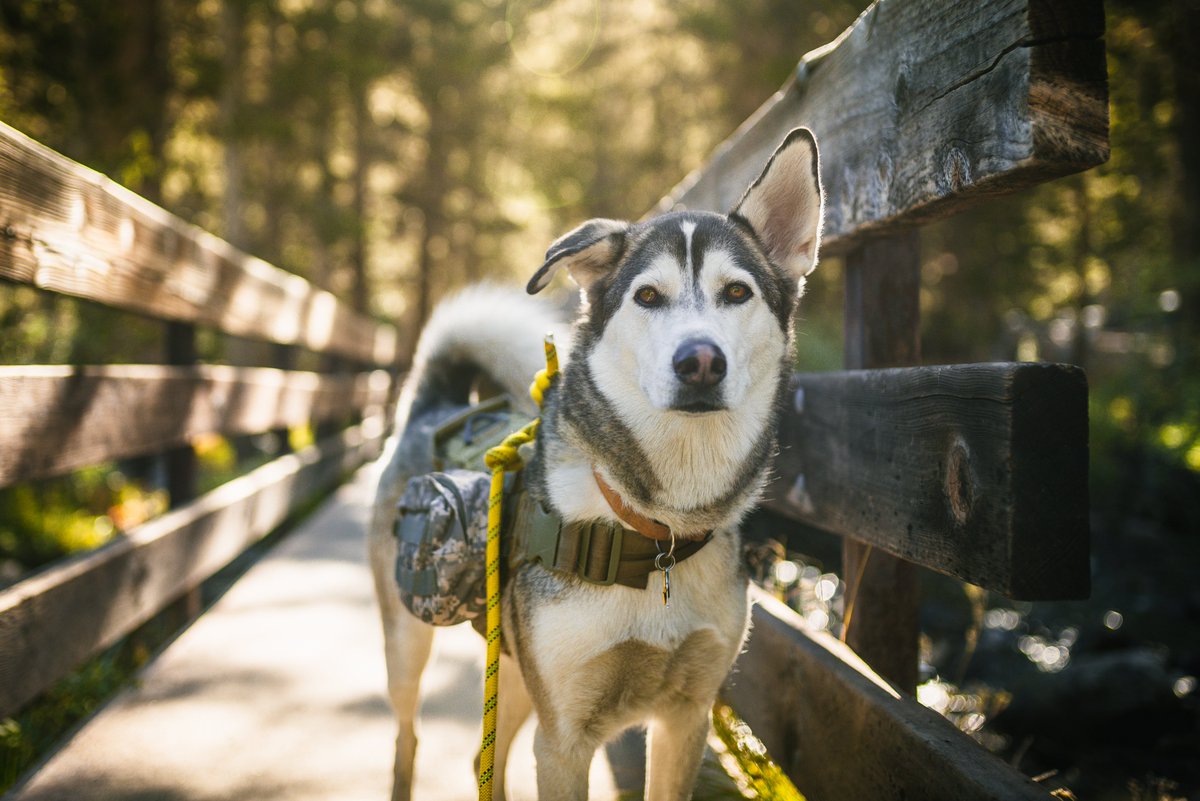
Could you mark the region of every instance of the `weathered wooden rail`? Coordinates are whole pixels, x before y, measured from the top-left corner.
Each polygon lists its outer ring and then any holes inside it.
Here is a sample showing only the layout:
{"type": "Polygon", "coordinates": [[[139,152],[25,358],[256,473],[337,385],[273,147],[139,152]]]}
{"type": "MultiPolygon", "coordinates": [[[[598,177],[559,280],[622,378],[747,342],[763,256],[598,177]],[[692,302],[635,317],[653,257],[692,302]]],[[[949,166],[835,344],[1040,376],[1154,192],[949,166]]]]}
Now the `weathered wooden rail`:
{"type": "Polygon", "coordinates": [[[778,475],[765,504],[776,513],[844,536],[845,595],[856,600],[845,644],[807,630],[796,614],[765,596],[755,608],[753,633],[725,695],[809,798],[1033,799],[1049,795],[912,699],[917,667],[917,564],[1019,599],[1081,598],[1089,592],[1087,501],[1087,386],[1082,370],[1066,365],[1002,364],[920,367],[918,226],[1003,194],[1100,164],[1108,157],[1104,18],[1101,0],[878,0],[835,42],[802,58],[792,79],[720,147],[710,162],[660,202],[658,209],[693,208],[727,211],[787,131],[804,124],[818,137],[827,199],[823,255],[845,257],[845,366],[849,372],[795,376],[792,413],[784,420],[778,475]]]}
{"type": "Polygon", "coordinates": [[[105,461],[165,453],[173,508],[166,515],[134,528],[98,550],[68,560],[0,592],[0,716],[12,713],[95,653],[112,644],[195,587],[283,521],[289,513],[377,452],[383,436],[397,356],[396,331],[363,317],[299,277],[248,256],[96,174],[0,124],[0,278],[163,320],[163,364],[94,366],[0,365],[0,487],[52,476],[105,461]],[[196,472],[189,443],[202,434],[247,435],[311,424],[324,437],[312,446],[283,456],[194,500],[196,472]],[[195,326],[284,346],[278,362],[258,367],[195,364],[195,326]],[[335,358],[341,369],[330,374],[282,369],[288,346],[335,358]]]}

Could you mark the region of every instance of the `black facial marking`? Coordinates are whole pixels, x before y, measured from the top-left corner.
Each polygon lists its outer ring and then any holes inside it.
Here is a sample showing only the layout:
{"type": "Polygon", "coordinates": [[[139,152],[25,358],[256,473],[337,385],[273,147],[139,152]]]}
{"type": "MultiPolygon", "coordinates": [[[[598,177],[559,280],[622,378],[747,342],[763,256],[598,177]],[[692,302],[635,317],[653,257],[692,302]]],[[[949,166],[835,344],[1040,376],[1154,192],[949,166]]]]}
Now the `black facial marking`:
{"type": "Polygon", "coordinates": [[[668,237],[669,249],[670,254],[674,259],[676,264],[683,265],[687,264],[687,241],[685,233],[680,226],[675,226],[673,231],[668,226],[666,233],[668,237]]]}
{"type": "Polygon", "coordinates": [[[704,265],[704,256],[708,251],[714,228],[720,218],[709,218],[705,217],[696,227],[692,235],[692,268],[694,278],[698,280],[704,265]]]}
{"type": "MultiPolygon", "coordinates": [[[[691,255],[693,273],[697,277],[703,269],[706,254],[714,250],[723,250],[731,254],[736,264],[753,276],[761,296],[779,322],[781,329],[787,331],[796,303],[797,283],[787,272],[771,263],[757,235],[745,220],[736,214],[724,216],[710,212],[690,212],[671,213],[631,227],[621,239],[621,250],[615,257],[616,267],[611,275],[597,281],[588,293],[590,315],[587,323],[591,337],[599,338],[639,277],[658,256],[667,255],[682,267],[687,263],[687,243],[682,227],[685,222],[693,224],[691,255]]],[[[702,290],[696,281],[696,290],[702,297],[702,290]]]]}
{"type": "Polygon", "coordinates": [[[653,229],[646,226],[639,226],[631,230],[625,241],[625,247],[620,255],[617,266],[612,275],[597,282],[588,296],[590,311],[587,323],[591,338],[598,339],[633,285],[662,251],[663,243],[660,238],[653,236],[653,229]]]}
{"type": "Polygon", "coordinates": [[[723,247],[731,253],[737,265],[751,274],[758,286],[759,293],[777,319],[782,330],[787,331],[796,306],[798,290],[797,281],[784,270],[772,263],[753,229],[739,215],[731,214],[727,219],[731,223],[723,228],[721,241],[713,247],[723,247]]]}

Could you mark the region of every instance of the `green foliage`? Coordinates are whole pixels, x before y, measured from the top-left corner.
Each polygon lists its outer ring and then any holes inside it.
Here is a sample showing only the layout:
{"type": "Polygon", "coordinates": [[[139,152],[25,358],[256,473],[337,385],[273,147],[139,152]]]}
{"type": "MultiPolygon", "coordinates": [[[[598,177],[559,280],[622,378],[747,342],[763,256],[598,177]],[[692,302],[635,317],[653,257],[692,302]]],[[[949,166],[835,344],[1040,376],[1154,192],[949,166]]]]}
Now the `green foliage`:
{"type": "MultiPolygon", "coordinates": [[[[0,563],[4,564],[3,578],[13,582],[26,572],[68,555],[96,548],[118,535],[166,511],[168,504],[167,491],[155,487],[154,458],[131,460],[123,464],[105,463],[71,473],[66,476],[0,489],[0,563]]],[[[198,462],[198,490],[203,493],[250,471],[272,459],[284,443],[270,434],[243,443],[242,454],[229,439],[216,435],[206,435],[193,442],[198,462]]],[[[311,441],[311,433],[298,429],[293,440],[302,446],[311,441]]]]}
{"type": "Polygon", "coordinates": [[[0,364],[101,364],[158,361],[162,324],[129,315],[91,303],[43,292],[30,287],[0,283],[0,364]]]}
{"type": "Polygon", "coordinates": [[[125,178],[133,190],[156,199],[162,166],[168,105],[163,101],[171,80],[164,36],[168,23],[166,4],[157,0],[131,0],[117,4],[74,2],[45,3],[28,0],[2,0],[0,10],[0,117],[62,152],[115,177],[125,178]]]}
{"type": "MultiPolygon", "coordinates": [[[[147,490],[143,480],[130,480],[112,464],[100,464],[61,478],[18,485],[0,490],[0,561],[10,560],[26,570],[45,564],[66,555],[99,547],[124,530],[162,512],[166,506],[165,492],[147,490]]],[[[8,569],[10,579],[19,576],[8,569]]]]}
{"type": "Polygon", "coordinates": [[[378,0],[244,0],[222,3],[138,1],[128,7],[58,2],[51,14],[24,0],[0,0],[0,117],[254,254],[300,274],[371,311],[416,324],[439,295],[471,279],[531,271],[550,239],[590,215],[640,216],[787,78],[799,52],[826,42],[854,18],[858,4],[832,0],[801,11],[777,0],[731,5],[713,0],[596,3],[585,0],[385,3],[378,0]]]}
{"type": "Polygon", "coordinates": [[[769,801],[804,801],[804,797],[796,788],[776,763],[772,761],[761,741],[755,737],[747,724],[743,721],[725,704],[717,703],[713,711],[713,728],[725,751],[720,755],[722,764],[734,779],[744,796],[769,801]]]}

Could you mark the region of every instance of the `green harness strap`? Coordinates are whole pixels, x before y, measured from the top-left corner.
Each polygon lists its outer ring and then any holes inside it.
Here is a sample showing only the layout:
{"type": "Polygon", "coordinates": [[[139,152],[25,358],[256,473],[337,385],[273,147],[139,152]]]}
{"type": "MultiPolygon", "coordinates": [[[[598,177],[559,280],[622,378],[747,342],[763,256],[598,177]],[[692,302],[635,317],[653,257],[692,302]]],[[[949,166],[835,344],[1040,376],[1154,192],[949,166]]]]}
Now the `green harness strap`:
{"type": "MultiPolygon", "coordinates": [[[[518,474],[505,490],[504,505],[512,511],[505,515],[501,536],[510,565],[530,561],[539,562],[548,568],[574,575],[589,583],[604,585],[617,584],[642,590],[647,586],[649,575],[655,571],[654,559],[661,552],[654,541],[617,523],[602,521],[564,522],[561,517],[546,510],[535,500],[518,474]]],[[[533,420],[513,408],[512,398],[498,396],[474,405],[444,422],[434,433],[434,463],[437,470],[455,468],[478,470],[488,450],[500,444],[509,433],[523,429],[533,420]]],[[[677,563],[696,553],[711,537],[697,540],[680,541],[674,552],[677,563]]]]}
{"type": "MultiPolygon", "coordinates": [[[[565,523],[561,517],[545,510],[521,484],[514,490],[516,509],[510,532],[512,539],[512,553],[526,561],[537,561],[549,568],[578,576],[586,582],[601,585],[619,584],[638,589],[646,589],[650,574],[659,570],[654,561],[662,552],[657,542],[619,524],[605,521],[580,521],[565,523]]],[[[677,563],[697,553],[712,537],[711,531],[702,539],[680,541],[676,546],[673,554],[677,563]]]]}

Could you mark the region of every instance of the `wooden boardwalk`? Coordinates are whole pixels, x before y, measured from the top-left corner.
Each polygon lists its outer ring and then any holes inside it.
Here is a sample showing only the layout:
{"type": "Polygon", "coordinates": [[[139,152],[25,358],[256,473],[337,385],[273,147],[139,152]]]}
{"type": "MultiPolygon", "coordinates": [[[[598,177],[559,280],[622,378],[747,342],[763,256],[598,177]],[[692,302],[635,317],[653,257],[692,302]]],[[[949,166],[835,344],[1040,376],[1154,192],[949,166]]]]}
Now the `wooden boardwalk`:
{"type": "MultiPolygon", "coordinates": [[[[220,600],[143,671],[138,682],[91,718],[31,779],[5,796],[5,801],[377,801],[388,798],[394,730],[386,695],[381,633],[365,553],[365,529],[375,477],[370,467],[363,469],[294,532],[258,562],[220,600]]],[[[435,660],[426,676],[416,798],[428,801],[467,801],[476,797],[472,763],[478,743],[483,643],[468,625],[439,631],[435,660]]],[[[525,726],[512,757],[510,799],[524,801],[536,798],[532,752],[532,725],[525,726]]],[[[602,752],[592,767],[592,799],[616,797],[611,771],[602,752]]]]}

